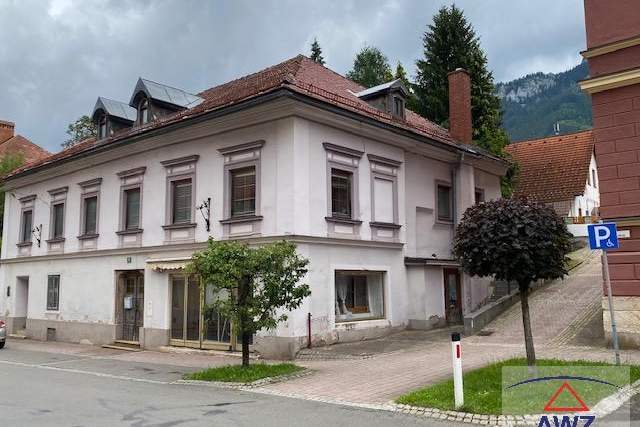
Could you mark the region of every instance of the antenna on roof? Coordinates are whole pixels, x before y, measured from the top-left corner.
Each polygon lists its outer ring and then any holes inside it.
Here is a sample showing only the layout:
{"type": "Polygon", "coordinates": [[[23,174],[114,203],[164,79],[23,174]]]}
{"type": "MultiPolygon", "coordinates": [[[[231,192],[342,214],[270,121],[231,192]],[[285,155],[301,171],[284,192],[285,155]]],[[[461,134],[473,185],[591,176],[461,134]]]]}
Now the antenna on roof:
{"type": "Polygon", "coordinates": [[[554,133],[555,135],[559,135],[560,133],[560,126],[559,122],[556,122],[553,127],[554,129],[554,133]]]}

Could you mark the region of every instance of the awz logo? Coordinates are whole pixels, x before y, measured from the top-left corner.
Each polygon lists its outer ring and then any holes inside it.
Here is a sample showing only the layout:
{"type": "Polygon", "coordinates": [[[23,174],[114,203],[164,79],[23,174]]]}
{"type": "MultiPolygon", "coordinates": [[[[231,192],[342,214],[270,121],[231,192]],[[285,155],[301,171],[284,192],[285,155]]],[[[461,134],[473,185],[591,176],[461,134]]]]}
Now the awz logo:
{"type": "MultiPolygon", "coordinates": [[[[544,411],[555,414],[571,412],[573,414],[581,412],[588,412],[589,409],[583,400],[569,383],[568,380],[593,382],[608,385],[619,389],[617,385],[597,379],[585,377],[565,376],[554,376],[550,377],[535,378],[520,382],[512,385],[506,388],[511,388],[531,383],[560,380],[564,380],[563,384],[557,389],[544,407],[544,411]],[[563,395],[565,396],[569,395],[569,400],[575,401],[575,404],[571,406],[560,406],[556,405],[556,401],[563,395]]],[[[596,418],[594,415],[588,415],[542,415],[538,423],[538,427],[589,427],[595,422],[596,418]]],[[[567,402],[567,397],[563,397],[563,401],[567,402]]]]}
{"type": "Polygon", "coordinates": [[[587,427],[591,425],[595,420],[595,416],[590,415],[586,416],[575,416],[571,417],[566,415],[561,417],[555,416],[556,415],[550,417],[543,414],[537,427],[587,427]]]}

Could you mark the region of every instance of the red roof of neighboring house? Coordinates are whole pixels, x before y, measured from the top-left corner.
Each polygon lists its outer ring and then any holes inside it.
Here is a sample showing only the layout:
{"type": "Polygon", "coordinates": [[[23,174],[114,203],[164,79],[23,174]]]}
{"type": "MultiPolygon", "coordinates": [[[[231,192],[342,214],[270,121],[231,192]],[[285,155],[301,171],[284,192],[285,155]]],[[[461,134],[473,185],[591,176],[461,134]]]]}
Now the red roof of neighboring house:
{"type": "Polygon", "coordinates": [[[40,161],[52,155],[49,152],[20,135],[16,135],[3,142],[0,143],[0,158],[2,158],[9,154],[18,155],[23,156],[25,164],[27,164],[40,161]]]}
{"type": "Polygon", "coordinates": [[[542,202],[552,202],[568,200],[584,192],[588,177],[590,160],[593,152],[594,141],[592,129],[571,134],[547,137],[540,139],[515,142],[507,146],[506,150],[519,165],[519,175],[516,186],[515,194],[530,197],[542,202]]]}
{"type": "MultiPolygon", "coordinates": [[[[365,88],[304,56],[299,55],[281,63],[232,81],[206,90],[197,95],[205,100],[193,107],[159,119],[145,125],[128,129],[113,136],[102,140],[88,139],[32,165],[16,170],[11,176],[41,165],[50,164],[63,159],[70,158],[79,153],[158,128],[238,103],[282,88],[286,88],[296,92],[378,120],[446,144],[460,147],[464,145],[454,140],[446,129],[410,111],[406,110],[405,119],[401,119],[376,109],[353,94],[365,88]]],[[[483,150],[479,150],[473,149],[481,154],[483,150]]]]}

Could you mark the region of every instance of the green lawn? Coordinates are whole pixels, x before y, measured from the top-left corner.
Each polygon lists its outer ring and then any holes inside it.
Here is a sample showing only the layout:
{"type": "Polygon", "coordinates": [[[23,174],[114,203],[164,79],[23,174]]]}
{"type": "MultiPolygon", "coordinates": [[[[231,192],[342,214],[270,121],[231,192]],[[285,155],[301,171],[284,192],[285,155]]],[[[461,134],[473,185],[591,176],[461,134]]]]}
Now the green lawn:
{"type": "MultiPolygon", "coordinates": [[[[502,368],[509,366],[526,366],[526,359],[511,359],[465,373],[463,378],[465,406],[459,410],[467,412],[483,414],[519,414],[532,413],[531,408],[540,408],[535,412],[540,413],[552,394],[564,381],[541,382],[515,388],[506,393],[514,393],[503,409],[502,402],[502,368]]],[[[555,367],[572,366],[584,367],[586,374],[571,373],[572,375],[594,377],[592,370],[607,372],[604,376],[595,376],[596,378],[616,377],[608,380],[615,384],[627,384],[640,379],[640,366],[631,366],[628,374],[618,370],[612,370],[610,365],[596,362],[580,361],[537,360],[538,372],[535,377],[550,376],[549,372],[561,369],[555,367]]],[[[411,392],[397,399],[398,403],[416,406],[436,408],[444,410],[454,410],[453,379],[411,392]]],[[[569,382],[584,400],[589,407],[593,404],[616,391],[610,387],[586,382],[569,382]]],[[[512,385],[514,381],[506,381],[512,385]]],[[[558,404],[565,403],[558,400],[558,404]]],[[[567,402],[567,407],[572,403],[567,402]]]]}
{"type": "Polygon", "coordinates": [[[212,381],[229,382],[248,383],[270,377],[274,377],[291,374],[305,369],[290,363],[272,364],[258,363],[254,363],[245,368],[240,365],[231,365],[214,368],[210,368],[190,374],[185,375],[184,379],[191,380],[212,381]]]}

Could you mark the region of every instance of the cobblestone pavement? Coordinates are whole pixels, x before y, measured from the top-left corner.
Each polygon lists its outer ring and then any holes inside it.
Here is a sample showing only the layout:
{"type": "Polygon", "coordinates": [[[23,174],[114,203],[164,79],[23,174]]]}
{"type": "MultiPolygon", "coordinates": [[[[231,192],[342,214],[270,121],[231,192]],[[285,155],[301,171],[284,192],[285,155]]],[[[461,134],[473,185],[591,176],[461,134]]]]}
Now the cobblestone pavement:
{"type": "MultiPolygon", "coordinates": [[[[344,345],[348,354],[365,353],[367,358],[340,360],[300,360],[299,363],[315,371],[315,375],[295,380],[262,387],[262,392],[327,401],[382,404],[389,401],[408,391],[436,382],[450,376],[450,341],[447,333],[436,333],[412,332],[406,331],[397,337],[382,340],[404,340],[411,343],[401,350],[397,350],[396,346],[368,343],[344,345]],[[378,347],[392,350],[376,354],[369,350],[378,347]],[[410,341],[411,334],[423,339],[410,341]]],[[[585,319],[593,316],[594,307],[599,306],[601,299],[601,268],[599,256],[594,255],[563,280],[558,280],[533,293],[530,298],[532,324],[538,357],[543,358],[586,359],[612,361],[612,352],[602,347],[591,347],[571,345],[585,319]]],[[[516,304],[485,328],[488,335],[463,338],[463,362],[465,371],[490,363],[516,356],[524,356],[524,348],[520,305],[516,304]]],[[[624,361],[640,363],[640,351],[625,351],[622,355],[624,361]]]]}

